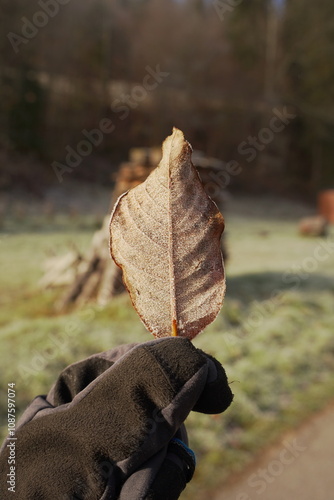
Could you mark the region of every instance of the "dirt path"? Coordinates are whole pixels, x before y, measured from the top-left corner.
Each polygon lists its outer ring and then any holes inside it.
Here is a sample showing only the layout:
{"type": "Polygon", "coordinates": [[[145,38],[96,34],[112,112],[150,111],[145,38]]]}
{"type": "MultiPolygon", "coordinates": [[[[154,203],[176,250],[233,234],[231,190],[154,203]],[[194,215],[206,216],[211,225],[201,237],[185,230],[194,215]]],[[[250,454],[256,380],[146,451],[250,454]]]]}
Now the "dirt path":
{"type": "Polygon", "coordinates": [[[299,429],[284,436],[280,443],[266,452],[240,476],[234,479],[233,483],[226,487],[213,497],[214,500],[334,500],[334,404],[331,404],[326,410],[312,418],[299,429]]]}

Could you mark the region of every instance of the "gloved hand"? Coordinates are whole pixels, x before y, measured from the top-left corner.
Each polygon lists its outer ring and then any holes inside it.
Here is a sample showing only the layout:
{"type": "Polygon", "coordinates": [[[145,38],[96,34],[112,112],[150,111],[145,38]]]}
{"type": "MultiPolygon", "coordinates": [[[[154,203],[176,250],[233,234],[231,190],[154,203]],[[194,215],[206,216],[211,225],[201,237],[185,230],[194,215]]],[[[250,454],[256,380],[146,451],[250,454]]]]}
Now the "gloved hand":
{"type": "Polygon", "coordinates": [[[1,476],[0,481],[0,498],[5,499],[14,497],[23,500],[176,500],[192,476],[195,468],[194,456],[187,446],[187,437],[183,423],[191,410],[207,413],[221,413],[230,405],[233,397],[224,370],[218,361],[196,348],[185,338],[174,337],[155,340],[140,344],[127,345],[101,353],[69,366],[63,371],[47,396],[38,396],[27,409],[18,424],[16,435],[16,494],[8,492],[6,483],[7,455],[6,441],[0,453],[1,476]]]}

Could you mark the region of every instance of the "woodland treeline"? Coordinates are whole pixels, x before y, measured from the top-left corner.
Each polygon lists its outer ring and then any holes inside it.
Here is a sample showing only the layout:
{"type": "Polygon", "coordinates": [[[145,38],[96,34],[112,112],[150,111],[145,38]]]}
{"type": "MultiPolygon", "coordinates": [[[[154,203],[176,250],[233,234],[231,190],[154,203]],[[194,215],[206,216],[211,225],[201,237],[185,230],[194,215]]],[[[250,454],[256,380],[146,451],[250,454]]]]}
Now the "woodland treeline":
{"type": "Polygon", "coordinates": [[[230,188],[292,192],[312,196],[320,189],[334,186],[334,3],[330,0],[315,2],[292,0],[272,4],[269,0],[1,0],[0,37],[0,147],[2,158],[0,188],[5,188],[43,171],[44,178],[56,182],[54,163],[65,167],[61,180],[65,181],[67,170],[76,178],[110,182],[110,170],[126,159],[130,147],[159,145],[175,125],[181,129],[194,147],[233,166],[222,182],[230,188]],[[18,156],[29,159],[29,171],[17,171],[12,176],[11,164],[18,156]]]}

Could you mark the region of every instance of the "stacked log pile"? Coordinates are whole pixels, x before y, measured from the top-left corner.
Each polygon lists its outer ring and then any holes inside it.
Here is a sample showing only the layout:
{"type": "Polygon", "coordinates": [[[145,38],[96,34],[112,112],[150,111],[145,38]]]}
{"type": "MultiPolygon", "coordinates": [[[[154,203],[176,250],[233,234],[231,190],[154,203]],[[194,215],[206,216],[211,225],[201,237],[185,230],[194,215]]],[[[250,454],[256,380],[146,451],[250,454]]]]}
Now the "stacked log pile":
{"type": "MultiPolygon", "coordinates": [[[[110,257],[109,252],[109,224],[112,207],[120,195],[144,181],[149,174],[159,162],[161,157],[161,148],[136,148],[131,150],[129,162],[121,164],[115,180],[115,186],[112,195],[109,213],[104,219],[101,227],[93,236],[90,247],[85,255],[80,255],[78,251],[73,248],[65,256],[49,258],[45,265],[46,271],[41,281],[43,287],[65,286],[65,291],[56,305],[56,309],[60,312],[72,306],[80,306],[86,303],[93,301],[100,305],[106,305],[116,295],[122,292],[124,288],[121,277],[121,272],[110,257]]],[[[211,162],[200,156],[197,165],[205,187],[208,172],[211,162]]],[[[222,212],[223,210],[221,194],[218,199],[214,199],[222,212]]],[[[226,261],[226,251],[223,239],[222,246],[223,253],[226,261]]],[[[218,167],[211,164],[211,170],[218,167]]]]}

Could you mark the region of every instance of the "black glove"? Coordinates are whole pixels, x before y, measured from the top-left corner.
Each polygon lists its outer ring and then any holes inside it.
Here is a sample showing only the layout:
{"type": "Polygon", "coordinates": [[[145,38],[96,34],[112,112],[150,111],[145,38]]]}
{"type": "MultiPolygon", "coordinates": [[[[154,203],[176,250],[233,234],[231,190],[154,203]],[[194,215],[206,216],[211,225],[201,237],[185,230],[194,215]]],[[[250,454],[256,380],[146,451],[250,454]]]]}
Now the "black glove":
{"type": "Polygon", "coordinates": [[[195,466],[193,454],[187,446],[187,437],[183,423],[191,410],[207,413],[220,413],[229,406],[233,398],[224,370],[218,361],[195,348],[189,340],[177,337],[154,340],[143,344],[122,346],[103,353],[94,355],[65,369],[47,396],[38,396],[26,410],[18,424],[16,435],[16,483],[15,496],[7,490],[6,478],[8,449],[5,441],[0,454],[0,497],[24,500],[176,500],[193,474],[195,466]]]}

